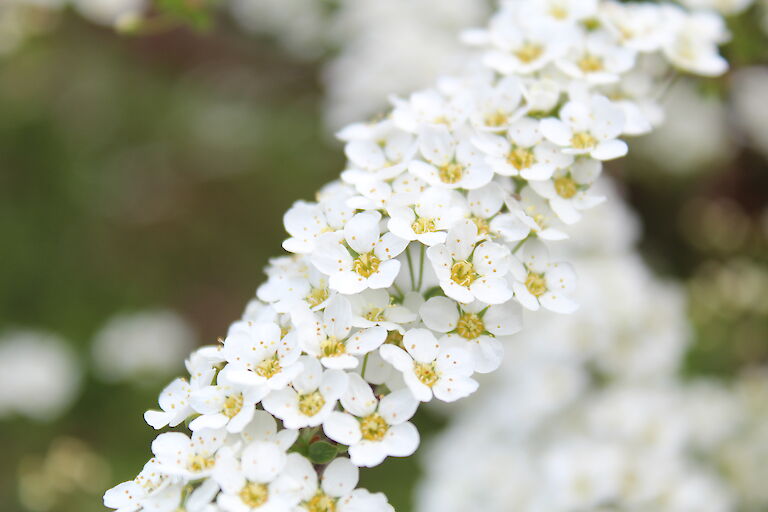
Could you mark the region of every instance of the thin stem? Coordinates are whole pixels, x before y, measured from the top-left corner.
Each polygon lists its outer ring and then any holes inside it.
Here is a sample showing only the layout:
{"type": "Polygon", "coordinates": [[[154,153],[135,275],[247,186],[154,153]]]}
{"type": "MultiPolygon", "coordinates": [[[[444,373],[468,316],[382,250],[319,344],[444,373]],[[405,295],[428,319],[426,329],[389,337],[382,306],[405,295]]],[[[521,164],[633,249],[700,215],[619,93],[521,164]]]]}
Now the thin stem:
{"type": "Polygon", "coordinates": [[[406,247],[406,256],[409,270],[410,274],[410,278],[411,282],[412,290],[416,290],[415,285],[414,269],[410,252],[410,247],[406,247]]]}
{"type": "Polygon", "coordinates": [[[364,380],[366,371],[368,360],[368,358],[370,353],[366,353],[366,356],[365,354],[364,358],[361,371],[361,376],[364,380]]]}
{"type": "Polygon", "coordinates": [[[516,254],[518,251],[526,241],[530,238],[531,238],[531,235],[529,235],[517,243],[517,245],[513,248],[512,253],[512,254],[516,254]]]}
{"type": "Polygon", "coordinates": [[[423,243],[420,247],[420,268],[417,291],[420,291],[422,289],[424,273],[425,251],[423,243]]]}

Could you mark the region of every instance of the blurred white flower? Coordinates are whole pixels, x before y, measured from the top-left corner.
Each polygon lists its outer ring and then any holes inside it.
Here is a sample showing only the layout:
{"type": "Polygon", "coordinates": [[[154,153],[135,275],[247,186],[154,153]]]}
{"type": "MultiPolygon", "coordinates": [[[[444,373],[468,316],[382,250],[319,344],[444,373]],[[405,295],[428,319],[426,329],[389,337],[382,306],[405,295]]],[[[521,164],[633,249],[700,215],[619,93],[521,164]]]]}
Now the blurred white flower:
{"type": "Polygon", "coordinates": [[[165,377],[179,370],[181,363],[196,343],[194,332],[185,320],[175,313],[164,311],[145,312],[117,315],[109,320],[95,336],[92,347],[92,355],[95,373],[101,379],[108,382],[139,380],[148,376],[155,377],[165,377]]]}
{"type": "Polygon", "coordinates": [[[680,80],[668,92],[663,101],[666,111],[665,122],[650,135],[640,139],[633,145],[634,154],[650,161],[662,171],[678,174],[684,174],[713,167],[727,160],[732,152],[732,142],[726,120],[726,109],[717,97],[704,97],[696,88],[694,81],[680,80]]]}
{"type": "Polygon", "coordinates": [[[768,66],[756,66],[749,68],[743,68],[735,72],[732,78],[731,99],[735,115],[734,120],[743,131],[749,143],[768,158],[768,66]]]}
{"type": "Polygon", "coordinates": [[[79,393],[81,381],[81,372],[76,356],[66,341],[53,334],[34,331],[7,332],[0,337],[0,418],[16,414],[36,420],[45,421],[54,419],[66,411],[72,404],[79,393]]]}

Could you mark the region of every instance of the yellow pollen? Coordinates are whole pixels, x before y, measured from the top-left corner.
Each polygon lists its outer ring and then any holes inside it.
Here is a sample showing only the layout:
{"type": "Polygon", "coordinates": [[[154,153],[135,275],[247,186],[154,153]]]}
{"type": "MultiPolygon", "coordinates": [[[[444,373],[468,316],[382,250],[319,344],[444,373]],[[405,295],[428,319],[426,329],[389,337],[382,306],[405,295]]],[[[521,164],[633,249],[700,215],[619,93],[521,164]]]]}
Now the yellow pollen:
{"type": "Polygon", "coordinates": [[[458,182],[462,179],[464,172],[464,167],[457,163],[449,163],[439,168],[439,177],[442,182],[449,184],[454,184],[458,182]]]}
{"type": "Polygon", "coordinates": [[[304,298],[312,308],[318,306],[327,300],[329,296],[329,292],[327,288],[312,288],[311,292],[304,298]]]}
{"type": "Polygon", "coordinates": [[[515,51],[513,53],[518,59],[524,63],[528,64],[536,60],[541,57],[544,52],[544,48],[540,45],[534,43],[526,42],[525,44],[515,51]]]}
{"type": "Polygon", "coordinates": [[[336,512],[336,499],[329,496],[320,491],[308,501],[303,504],[303,507],[309,512],[336,512]]]}
{"type": "Polygon", "coordinates": [[[419,381],[423,384],[431,388],[436,384],[439,379],[439,376],[434,363],[420,363],[416,362],[414,365],[414,373],[419,381]]]}
{"type": "Polygon", "coordinates": [[[474,313],[465,313],[458,319],[456,330],[460,336],[468,340],[473,340],[479,337],[485,330],[485,326],[483,321],[480,316],[474,313]]]}
{"type": "Polygon", "coordinates": [[[533,151],[528,148],[517,147],[510,152],[507,157],[507,162],[518,170],[528,169],[536,162],[533,151]]]}
{"type": "Polygon", "coordinates": [[[383,308],[374,307],[365,314],[364,318],[372,322],[380,322],[384,320],[384,315],[385,309],[383,308]]]}
{"type": "Polygon", "coordinates": [[[310,393],[298,396],[298,407],[301,413],[310,417],[315,415],[320,412],[320,411],[326,403],[324,398],[318,390],[310,393]]]}
{"type": "Polygon", "coordinates": [[[277,355],[275,356],[264,360],[259,363],[254,371],[260,376],[268,379],[281,372],[282,368],[277,355]]]}
{"type": "Polygon", "coordinates": [[[485,125],[492,127],[500,127],[504,126],[508,124],[508,118],[507,114],[500,110],[499,110],[486,116],[485,121],[485,125]]]}
{"type": "Polygon", "coordinates": [[[202,455],[193,455],[189,458],[187,466],[190,471],[196,473],[212,468],[215,464],[215,459],[212,457],[206,457],[202,455]]]}
{"type": "Polygon", "coordinates": [[[568,10],[561,5],[553,5],[550,10],[550,15],[554,18],[559,20],[563,20],[567,18],[568,14],[568,10]]]}
{"type": "Polygon", "coordinates": [[[478,217],[473,216],[469,218],[476,226],[478,230],[478,235],[486,235],[490,233],[490,224],[486,219],[478,217]]]}
{"type": "Polygon", "coordinates": [[[430,218],[418,218],[412,223],[411,227],[416,234],[422,234],[430,232],[434,232],[436,228],[435,221],[430,218]]]}
{"type": "Polygon", "coordinates": [[[580,69],[585,73],[590,73],[599,72],[604,70],[604,63],[602,58],[591,54],[585,54],[577,63],[580,69]]]}
{"type": "Polygon", "coordinates": [[[590,133],[586,132],[580,132],[575,134],[574,134],[571,140],[571,144],[574,148],[582,150],[594,148],[597,144],[597,140],[590,133]]]}
{"type": "Polygon", "coordinates": [[[478,276],[472,263],[465,260],[454,262],[451,271],[451,279],[456,283],[462,286],[467,287],[473,283],[478,276]]]}
{"type": "Polygon", "coordinates": [[[331,336],[322,341],[320,345],[321,357],[334,357],[342,355],[346,353],[346,349],[345,345],[342,340],[338,340],[335,336],[331,336]]]}
{"type": "Polygon", "coordinates": [[[381,262],[379,259],[374,253],[370,252],[370,253],[361,254],[353,263],[353,269],[355,272],[363,277],[369,277],[378,271],[379,266],[381,262]]]}
{"type": "Polygon", "coordinates": [[[525,285],[529,292],[536,297],[540,297],[547,292],[547,288],[545,279],[543,274],[539,274],[530,272],[526,278],[525,285]]]}
{"type": "Polygon", "coordinates": [[[575,181],[571,177],[567,176],[563,176],[554,180],[555,189],[558,195],[566,199],[569,199],[575,196],[578,191],[578,187],[575,181]]]}
{"type": "Polygon", "coordinates": [[[252,482],[250,482],[243,487],[239,493],[239,497],[244,504],[251,508],[256,508],[260,507],[266,503],[268,499],[268,487],[263,484],[252,482]]]}
{"type": "Polygon", "coordinates": [[[397,346],[405,350],[403,343],[403,336],[400,332],[396,331],[389,331],[387,337],[385,340],[385,344],[389,344],[397,346]]]}
{"type": "Polygon", "coordinates": [[[243,406],[244,399],[242,393],[237,394],[228,396],[225,400],[222,409],[221,413],[230,418],[232,418],[238,414],[241,410],[243,406]]]}
{"type": "Polygon", "coordinates": [[[360,419],[360,427],[363,439],[371,441],[381,441],[384,437],[389,429],[388,424],[379,414],[375,413],[360,419]]]}

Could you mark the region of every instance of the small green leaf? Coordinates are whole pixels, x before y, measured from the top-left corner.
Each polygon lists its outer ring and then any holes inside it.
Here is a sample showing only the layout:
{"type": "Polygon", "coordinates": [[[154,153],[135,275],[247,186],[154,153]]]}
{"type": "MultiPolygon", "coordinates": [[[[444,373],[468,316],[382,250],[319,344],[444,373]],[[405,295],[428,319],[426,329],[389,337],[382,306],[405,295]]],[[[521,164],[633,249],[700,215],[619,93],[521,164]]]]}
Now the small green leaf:
{"type": "Polygon", "coordinates": [[[326,464],[332,461],[336,457],[338,450],[336,446],[324,441],[319,441],[309,445],[308,455],[311,462],[315,464],[326,464]]]}

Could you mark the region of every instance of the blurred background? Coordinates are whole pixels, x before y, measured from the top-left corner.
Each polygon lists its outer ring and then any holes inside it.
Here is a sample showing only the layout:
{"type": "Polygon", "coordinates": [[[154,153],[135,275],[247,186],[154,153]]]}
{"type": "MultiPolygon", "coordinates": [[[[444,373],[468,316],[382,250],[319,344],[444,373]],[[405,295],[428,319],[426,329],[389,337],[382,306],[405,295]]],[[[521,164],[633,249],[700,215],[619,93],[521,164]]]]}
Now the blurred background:
{"type": "MultiPolygon", "coordinates": [[[[438,70],[449,69],[460,56],[456,35],[461,28],[484,22],[490,7],[479,0],[405,1],[238,0],[219,7],[200,1],[160,1],[148,7],[139,1],[78,0],[73,2],[0,0],[0,454],[0,508],[5,512],[100,512],[103,489],[133,477],[147,458],[154,432],[142,422],[142,412],[155,404],[158,391],[181,370],[184,357],[196,345],[214,342],[239,315],[259,283],[268,258],[281,253],[282,213],[298,198],[308,199],[344,167],[343,152],[331,134],[344,123],[381,112],[388,93],[402,93],[427,84],[438,70]],[[150,7],[152,17],[140,23],[135,14],[150,7]]],[[[657,133],[633,142],[630,157],[609,167],[616,189],[637,217],[639,251],[654,276],[674,282],[680,291],[685,337],[681,379],[703,378],[729,386],[768,363],[768,8],[743,2],[724,2],[734,38],[723,50],[735,68],[722,79],[695,82],[679,79],[666,96],[667,122],[657,133]]],[[[422,466],[415,457],[363,472],[363,485],[386,492],[398,512],[409,512],[422,466]]],[[[416,420],[427,437],[439,435],[446,423],[442,410],[424,410],[416,420]]],[[[744,510],[768,511],[768,498],[751,502],[744,510]]]]}

